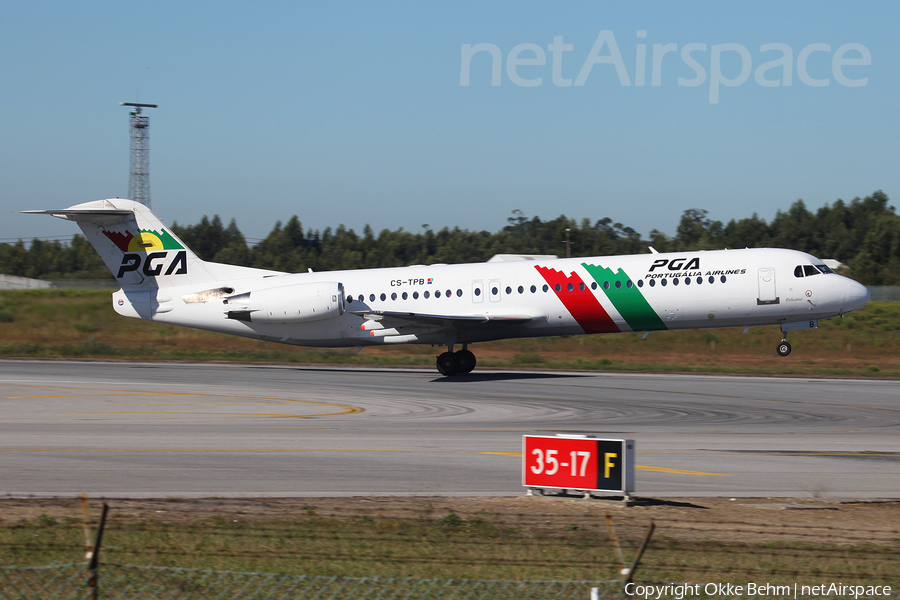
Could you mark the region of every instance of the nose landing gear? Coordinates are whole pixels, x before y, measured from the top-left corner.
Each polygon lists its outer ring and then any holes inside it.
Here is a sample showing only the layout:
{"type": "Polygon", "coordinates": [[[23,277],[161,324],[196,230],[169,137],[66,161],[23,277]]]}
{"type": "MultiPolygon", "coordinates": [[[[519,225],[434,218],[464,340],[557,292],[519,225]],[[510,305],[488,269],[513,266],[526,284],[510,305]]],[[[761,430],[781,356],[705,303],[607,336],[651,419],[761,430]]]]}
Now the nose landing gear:
{"type": "Polygon", "coordinates": [[[776,349],[777,353],[781,356],[784,357],[790,354],[792,349],[790,345],[787,340],[787,334],[788,333],[784,332],[782,341],[778,345],[776,349]]]}
{"type": "Polygon", "coordinates": [[[463,350],[455,352],[453,352],[452,345],[448,347],[448,351],[443,353],[437,357],[436,364],[437,369],[443,376],[450,376],[469,373],[475,368],[477,360],[474,354],[467,349],[467,344],[463,344],[463,350]]]}

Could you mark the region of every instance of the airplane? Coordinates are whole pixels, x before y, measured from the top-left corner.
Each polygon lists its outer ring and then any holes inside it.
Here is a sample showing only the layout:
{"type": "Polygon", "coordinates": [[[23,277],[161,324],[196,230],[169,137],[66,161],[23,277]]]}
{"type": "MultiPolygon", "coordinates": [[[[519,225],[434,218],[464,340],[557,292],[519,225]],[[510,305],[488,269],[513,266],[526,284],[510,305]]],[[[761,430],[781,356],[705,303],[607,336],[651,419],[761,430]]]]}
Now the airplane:
{"type": "Polygon", "coordinates": [[[202,261],[142,203],[116,198],[89,202],[58,210],[31,210],[24,213],[45,214],[76,222],[122,287],[112,294],[113,307],[119,315],[292,345],[320,347],[361,347],[400,344],[425,344],[448,348],[436,358],[436,369],[444,376],[464,375],[476,368],[476,357],[467,347],[473,343],[512,338],[609,333],[679,330],[780,325],[782,337],[775,350],[781,357],[791,353],[787,332],[818,327],[818,320],[841,316],[866,305],[871,295],[866,287],[835,272],[814,256],[801,251],[762,248],[658,253],[631,255],[458,264],[439,264],[325,272],[289,273],[202,261]]]}

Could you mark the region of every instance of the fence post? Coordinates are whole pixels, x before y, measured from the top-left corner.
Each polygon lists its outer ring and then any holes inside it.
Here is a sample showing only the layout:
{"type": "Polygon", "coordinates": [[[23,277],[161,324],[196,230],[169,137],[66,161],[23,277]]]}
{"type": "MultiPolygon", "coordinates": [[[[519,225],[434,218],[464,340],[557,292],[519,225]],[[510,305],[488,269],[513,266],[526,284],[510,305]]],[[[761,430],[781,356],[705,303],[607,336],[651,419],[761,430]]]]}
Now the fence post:
{"type": "Polygon", "coordinates": [[[619,542],[615,530],[611,516],[608,514],[604,515],[609,532],[610,538],[613,543],[619,558],[620,575],[626,575],[625,559],[619,542]]]}
{"type": "Polygon", "coordinates": [[[625,581],[625,586],[633,581],[634,574],[640,562],[642,556],[649,543],[655,528],[655,525],[651,519],[650,525],[640,548],[636,556],[632,565],[628,571],[625,581]]]}
{"type": "Polygon", "coordinates": [[[82,515],[85,546],[85,560],[90,561],[93,551],[93,536],[91,529],[90,516],[88,508],[88,501],[87,494],[83,493],[81,496],[81,505],[82,515]]]}
{"type": "Polygon", "coordinates": [[[88,600],[98,600],[99,596],[98,573],[99,557],[103,533],[109,506],[104,502],[103,508],[92,551],[88,565],[88,576],[87,585],[89,593],[88,600]]]}

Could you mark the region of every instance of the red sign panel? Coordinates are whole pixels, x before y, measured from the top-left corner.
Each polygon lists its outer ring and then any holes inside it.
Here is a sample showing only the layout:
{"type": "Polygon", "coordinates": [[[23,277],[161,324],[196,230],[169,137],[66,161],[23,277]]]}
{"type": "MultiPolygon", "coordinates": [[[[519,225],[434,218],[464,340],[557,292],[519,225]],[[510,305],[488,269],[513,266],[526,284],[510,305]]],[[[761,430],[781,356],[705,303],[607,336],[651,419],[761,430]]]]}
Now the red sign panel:
{"type": "Polygon", "coordinates": [[[634,467],[626,464],[626,459],[631,460],[631,446],[626,450],[626,440],[606,440],[593,438],[545,436],[523,436],[523,485],[527,487],[590,490],[606,490],[625,491],[632,487],[626,476],[627,470],[634,467]]]}

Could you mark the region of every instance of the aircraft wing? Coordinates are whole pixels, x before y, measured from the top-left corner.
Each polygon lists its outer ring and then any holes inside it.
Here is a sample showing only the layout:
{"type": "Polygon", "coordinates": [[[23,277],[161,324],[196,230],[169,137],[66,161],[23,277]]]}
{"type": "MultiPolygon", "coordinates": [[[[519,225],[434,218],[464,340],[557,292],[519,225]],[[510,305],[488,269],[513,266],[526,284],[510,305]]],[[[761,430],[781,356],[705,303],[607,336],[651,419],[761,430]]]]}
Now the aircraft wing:
{"type": "Polygon", "coordinates": [[[452,329],[475,329],[504,327],[521,324],[531,321],[533,317],[526,315],[445,315],[390,311],[361,310],[348,312],[359,315],[368,320],[378,321],[387,326],[399,328],[415,325],[452,329]]]}

